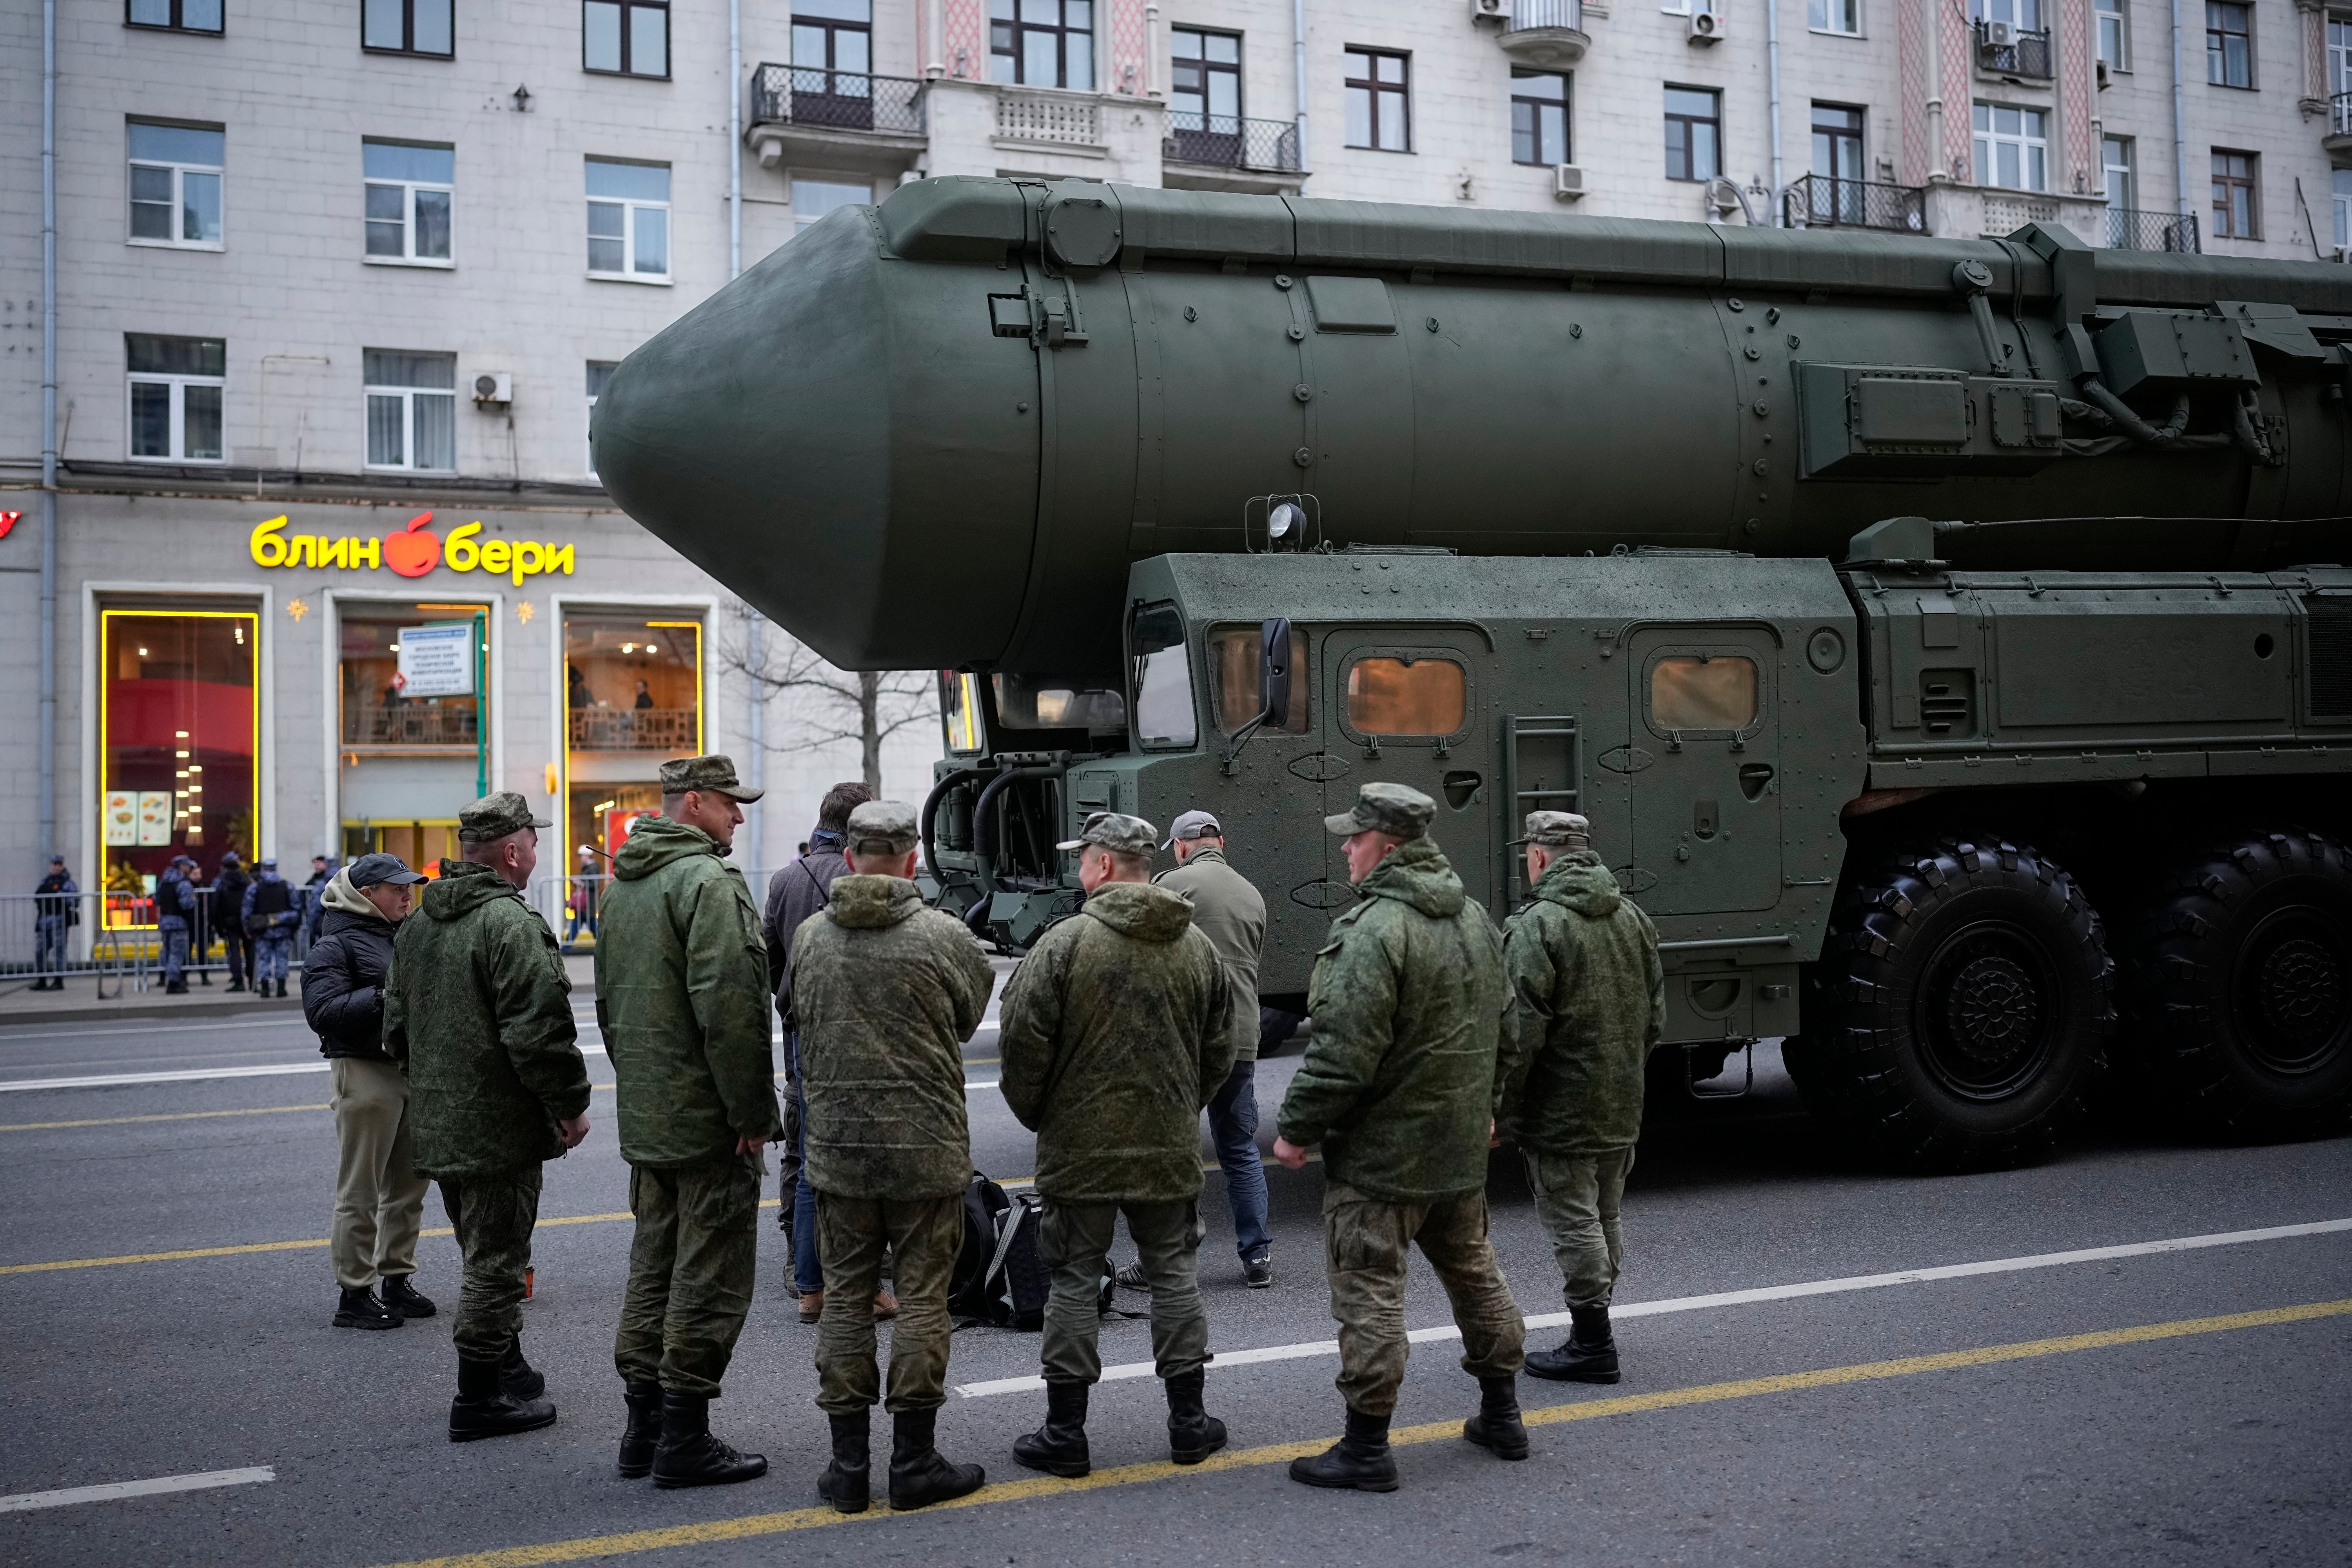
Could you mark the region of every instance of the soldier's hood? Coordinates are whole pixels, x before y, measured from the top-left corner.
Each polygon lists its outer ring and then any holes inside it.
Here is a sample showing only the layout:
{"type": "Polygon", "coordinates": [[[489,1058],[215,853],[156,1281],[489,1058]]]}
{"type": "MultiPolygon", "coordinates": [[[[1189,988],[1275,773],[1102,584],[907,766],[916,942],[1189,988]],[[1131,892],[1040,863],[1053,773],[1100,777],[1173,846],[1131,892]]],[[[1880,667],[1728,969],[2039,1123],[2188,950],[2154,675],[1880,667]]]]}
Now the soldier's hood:
{"type": "Polygon", "coordinates": [[[1461,879],[1434,842],[1424,837],[1403,843],[1380,862],[1356,888],[1360,897],[1381,897],[1400,901],[1433,919],[1449,919],[1460,913],[1467,900],[1461,879]]]}
{"type": "Polygon", "coordinates": [[[1604,918],[1614,912],[1622,901],[1621,890],[1612,873],[1601,864],[1596,854],[1581,850],[1550,865],[1536,886],[1533,896],[1567,909],[1579,915],[1593,919],[1604,918]]]}
{"type": "Polygon", "coordinates": [[[516,889],[488,867],[451,858],[443,860],[443,875],[426,886],[422,901],[423,913],[442,921],[454,921],[500,898],[518,897],[516,889]]]}
{"type": "Polygon", "coordinates": [[[837,878],[831,885],[826,914],[837,926],[852,930],[882,929],[901,923],[926,906],[913,880],[881,875],[852,873],[837,878]]]}
{"type": "Polygon", "coordinates": [[[715,855],[723,853],[712,837],[698,829],[662,816],[639,817],[614,862],[615,876],[623,881],[646,878],[679,860],[697,854],[715,855]]]}
{"type": "Polygon", "coordinates": [[[1174,890],[1150,884],[1114,882],[1099,888],[1088,900],[1081,911],[1129,937],[1161,944],[1178,940],[1193,921],[1192,903],[1174,890]]]}

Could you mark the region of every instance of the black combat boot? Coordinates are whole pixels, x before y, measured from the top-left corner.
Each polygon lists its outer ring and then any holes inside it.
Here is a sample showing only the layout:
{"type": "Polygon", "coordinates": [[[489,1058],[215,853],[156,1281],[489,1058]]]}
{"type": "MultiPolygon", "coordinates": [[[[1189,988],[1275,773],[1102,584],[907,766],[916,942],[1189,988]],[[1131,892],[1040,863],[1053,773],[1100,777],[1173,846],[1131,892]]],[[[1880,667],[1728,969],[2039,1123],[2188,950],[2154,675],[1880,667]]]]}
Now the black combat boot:
{"type": "Polygon", "coordinates": [[[662,1391],[656,1382],[625,1384],[625,1423],[619,1447],[617,1468],[623,1478],[639,1479],[650,1474],[662,1432],[662,1391]]]}
{"type": "Polygon", "coordinates": [[[1528,1457],[1529,1446],[1516,1393],[1516,1375],[1506,1374],[1480,1379],[1481,1403],[1480,1413],[1465,1423],[1464,1437],[1492,1451],[1498,1459],[1523,1460],[1528,1457]]]}
{"type": "Polygon", "coordinates": [[[1047,1381],[1048,1411],[1045,1424],[1037,1432],[1016,1438],[1013,1451],[1017,1463],[1064,1478],[1082,1478],[1090,1473],[1090,1457],[1085,1430],[1089,1384],[1075,1380],[1055,1379],[1047,1381]]]}
{"type": "Polygon", "coordinates": [[[845,1415],[829,1415],[833,1448],[833,1459],[818,1479],[817,1489],[820,1499],[831,1504],[839,1513],[851,1514],[866,1512],[870,1501],[870,1464],[869,1448],[871,1407],[845,1415]]]}
{"type": "Polygon", "coordinates": [[[433,1317],[437,1311],[436,1304],[415,1290],[410,1277],[405,1275],[382,1276],[378,1288],[381,1298],[387,1308],[406,1319],[433,1317]]]}
{"type": "Polygon", "coordinates": [[[184,994],[188,992],[184,979],[176,979],[168,982],[164,988],[165,994],[184,994]]]}
{"type": "Polygon", "coordinates": [[[502,1385],[508,1394],[520,1400],[537,1400],[544,1394],[545,1378],[527,1362],[522,1352],[519,1333],[499,1363],[502,1385]]]}
{"type": "Polygon", "coordinates": [[[1368,1415],[1349,1406],[1344,1437],[1320,1456],[1294,1459],[1288,1470],[1293,1479],[1314,1487],[1340,1489],[1349,1489],[1385,1493],[1398,1489],[1398,1472],[1388,1440],[1389,1417],[1368,1415]]]}
{"type": "Polygon", "coordinates": [[[343,1289],[340,1291],[339,1304],[332,1320],[333,1327],[380,1330],[400,1327],[403,1321],[401,1314],[389,1309],[367,1289],[343,1289]]]}
{"type": "Polygon", "coordinates": [[[1533,1352],[1526,1358],[1527,1373],[1548,1380],[1613,1384],[1622,1379],[1606,1306],[1571,1308],[1573,1325],[1570,1338],[1556,1351],[1533,1352]]]}
{"type": "Polygon", "coordinates": [[[276,981],[276,988],[275,994],[278,999],[286,999],[288,995],[287,982],[283,977],[276,981]]]}
{"type": "Polygon", "coordinates": [[[1226,1444],[1227,1433],[1223,1422],[1205,1414],[1203,1404],[1204,1369],[1199,1369],[1166,1379],[1164,1386],[1170,1412],[1168,1422],[1171,1461],[1180,1465],[1196,1465],[1226,1444]]]}
{"type": "Polygon", "coordinates": [[[519,1400],[501,1386],[501,1365],[494,1359],[459,1356],[458,1393],[450,1408],[449,1437],[452,1442],[463,1442],[538,1429],[554,1423],[557,1408],[544,1400],[519,1400]]]}
{"type": "Polygon", "coordinates": [[[980,1465],[955,1465],[940,1455],[935,1447],[936,1407],[896,1413],[893,1448],[889,1472],[889,1499],[894,1510],[908,1510],[969,1495],[984,1484],[985,1473],[980,1465]]]}
{"type": "Polygon", "coordinates": [[[762,1455],[741,1453],[709,1435],[708,1420],[709,1399],[666,1393],[662,1394],[661,1433],[651,1469],[656,1488],[666,1489],[729,1484],[755,1479],[766,1473],[767,1462],[762,1455]]]}

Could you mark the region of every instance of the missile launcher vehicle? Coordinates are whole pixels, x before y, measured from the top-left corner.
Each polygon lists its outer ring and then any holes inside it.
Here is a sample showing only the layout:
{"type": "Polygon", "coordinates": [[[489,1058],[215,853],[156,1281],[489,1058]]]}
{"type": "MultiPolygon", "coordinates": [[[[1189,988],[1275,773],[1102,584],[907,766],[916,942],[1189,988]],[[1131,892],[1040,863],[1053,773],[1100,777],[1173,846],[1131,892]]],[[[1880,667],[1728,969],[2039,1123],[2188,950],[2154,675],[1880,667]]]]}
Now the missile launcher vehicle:
{"type": "Polygon", "coordinates": [[[929,874],[976,931],[1016,950],[1081,900],[1060,842],[1088,812],[1213,810],[1270,908],[1262,989],[1297,1007],[1329,918],[1354,897],[1321,819],[1373,778],[1413,784],[1441,803],[1433,837],[1498,920],[1526,896],[1517,822],[1538,806],[1585,813],[1602,859],[1658,924],[1668,972],[1668,1040],[1699,1082],[1748,1042],[1777,1037],[1811,1107],[1883,1154],[1929,1165],[2015,1161],[2042,1150],[2106,1079],[2166,1110],[2248,1135],[2340,1126],[2352,1096],[2352,268],[2094,248],[2053,225],[1991,240],[1723,227],[1004,180],[936,179],[827,217],[629,357],[596,409],[597,470],[631,514],[834,662],[940,670],[946,750],[922,812],[929,874]]]}

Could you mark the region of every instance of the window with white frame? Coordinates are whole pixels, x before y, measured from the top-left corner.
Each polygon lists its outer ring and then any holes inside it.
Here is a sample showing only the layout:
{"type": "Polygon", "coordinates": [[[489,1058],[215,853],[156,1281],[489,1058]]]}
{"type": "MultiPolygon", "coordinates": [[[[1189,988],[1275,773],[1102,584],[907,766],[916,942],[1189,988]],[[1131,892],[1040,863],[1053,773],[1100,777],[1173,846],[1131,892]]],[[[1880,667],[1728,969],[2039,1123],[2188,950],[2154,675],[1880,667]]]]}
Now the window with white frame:
{"type": "Polygon", "coordinates": [[[363,142],[363,173],[365,183],[365,258],[369,262],[449,266],[453,260],[454,149],[448,146],[369,140],[363,142]]]}
{"type": "Polygon", "coordinates": [[[2133,139],[2105,135],[2102,140],[2103,190],[2108,205],[2109,247],[2127,247],[2132,241],[2132,216],[2137,208],[2136,150],[2133,139]]]}
{"type": "Polygon", "coordinates": [[[214,249],[223,248],[222,192],[226,133],[222,128],[134,121],[128,121],[129,236],[131,243],[214,249]]]}
{"type": "Polygon", "coordinates": [[[2038,192],[2047,191],[2047,116],[2044,110],[1977,102],[1972,106],[1974,153],[1978,184],[2038,192]]]}
{"type": "Polygon", "coordinates": [[[368,348],[362,351],[367,433],[367,466],[373,468],[438,472],[456,471],[456,355],[368,348]]]}
{"type": "Polygon", "coordinates": [[[875,198],[870,183],[794,176],[791,182],[791,207],[795,236],[840,207],[871,203],[875,198]]]}
{"type": "Polygon", "coordinates": [[[2007,23],[2021,32],[2039,32],[2043,26],[2042,0],[1971,0],[1970,15],[1973,21],[2007,23]]]}
{"type": "Polygon", "coordinates": [[[1662,10],[1667,14],[1686,16],[1717,13],[1724,9],[1725,0],[1662,0],[1662,10]]]}
{"type": "Polygon", "coordinates": [[[592,158],[586,161],[588,272],[593,277],[646,282],[668,282],[670,278],[669,227],[670,165],[630,163],[592,158]]]}
{"type": "Polygon", "coordinates": [[[2352,92],[2352,17],[2331,13],[2326,20],[2326,92],[2332,97],[2352,92]]]}
{"type": "Polygon", "coordinates": [[[225,341],[130,332],[126,337],[129,456],[135,460],[217,464],[223,458],[223,411],[225,390],[225,341]]]}
{"type": "Polygon", "coordinates": [[[2338,169],[2332,171],[2333,241],[2340,258],[2352,249],[2352,170],[2338,169]]]}
{"type": "Polygon", "coordinates": [[[126,0],[126,24],[131,26],[218,34],[224,30],[224,0],[126,0]]]}
{"type": "Polygon", "coordinates": [[[585,366],[585,405],[587,413],[586,428],[588,442],[585,471],[590,478],[597,477],[593,443],[593,412],[613,372],[616,367],[616,362],[588,361],[585,366]]]}
{"type": "Polygon", "coordinates": [[[1861,0],[1809,0],[1808,25],[1811,31],[1858,37],[1861,33],[1861,0]]]}
{"type": "Polygon", "coordinates": [[[2113,70],[2126,71],[2130,70],[2128,0],[2096,0],[2096,30],[2097,59],[2113,70]]]}

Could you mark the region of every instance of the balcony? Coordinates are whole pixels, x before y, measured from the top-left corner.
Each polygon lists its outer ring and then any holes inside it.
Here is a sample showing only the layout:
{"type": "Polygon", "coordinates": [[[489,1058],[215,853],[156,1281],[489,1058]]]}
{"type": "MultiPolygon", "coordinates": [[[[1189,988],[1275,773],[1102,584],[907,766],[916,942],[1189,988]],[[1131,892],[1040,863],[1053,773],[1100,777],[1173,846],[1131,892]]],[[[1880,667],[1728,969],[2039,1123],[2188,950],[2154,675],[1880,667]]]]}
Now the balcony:
{"type": "Polygon", "coordinates": [[[386,706],[347,705],[343,708],[342,744],[347,747],[367,747],[475,749],[478,742],[477,712],[469,699],[465,706],[439,706],[422,701],[386,706]]]}
{"type": "Polygon", "coordinates": [[[1540,69],[1559,69],[1572,65],[1585,56],[1591,41],[1583,27],[1581,0],[1513,0],[1512,10],[1498,41],[1516,64],[1540,69]]]}
{"type": "Polygon", "coordinates": [[[692,754],[698,744],[698,712],[693,709],[636,709],[595,707],[569,709],[569,748],[574,752],[652,752],[670,755],[692,754]]]}
{"type": "Polygon", "coordinates": [[[998,94],[995,104],[995,137],[1005,141],[1091,149],[1100,148],[1104,143],[1101,103],[1096,95],[1072,91],[1007,88],[998,94]]]}
{"type": "Polygon", "coordinates": [[[751,81],[751,116],[746,136],[764,168],[813,156],[832,161],[834,165],[893,172],[908,167],[928,144],[925,82],[914,79],[765,63],[756,68],[751,81]]]}
{"type": "Polygon", "coordinates": [[[2111,207],[2106,212],[2106,243],[2110,248],[2192,253],[2200,252],[2199,217],[2166,212],[2144,211],[2111,207]]]}
{"type": "Polygon", "coordinates": [[[2352,92],[2338,92],[2327,100],[2327,126],[2323,137],[2323,149],[2332,153],[2352,151],[2352,92]]]}
{"type": "Polygon", "coordinates": [[[1300,187],[1302,171],[1297,130],[1293,122],[1204,114],[1193,110],[1170,110],[1162,151],[1164,181],[1171,187],[1233,191],[1247,194],[1295,194],[1300,187]]]}
{"type": "Polygon", "coordinates": [[[2024,81],[2050,81],[2053,77],[2050,31],[2018,29],[2007,24],[1979,20],[1974,24],[1976,58],[1979,68],[1988,74],[2024,81]]]}
{"type": "Polygon", "coordinates": [[[1788,188],[1788,221],[1792,227],[1864,228],[1927,236],[1926,195],[1924,188],[1815,174],[1800,178],[1788,188]]]}

